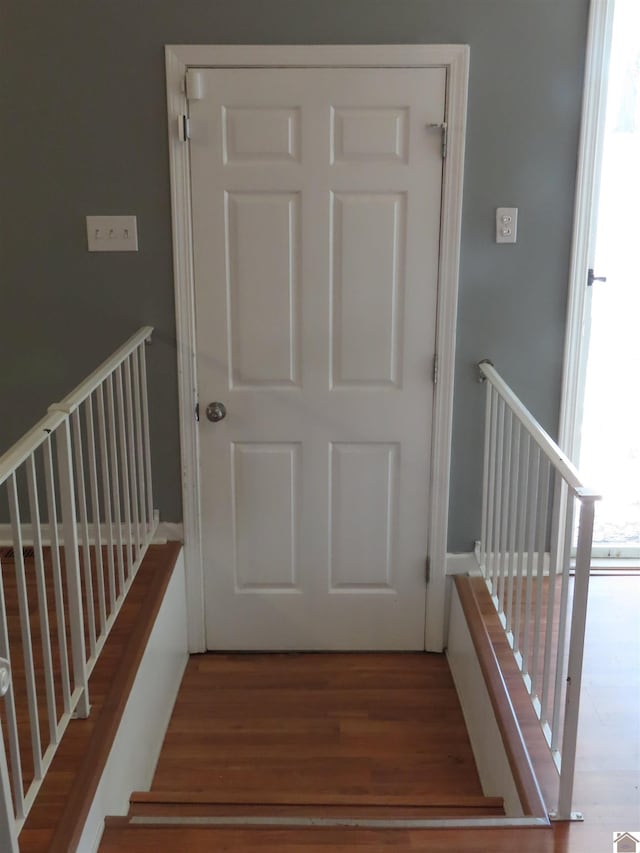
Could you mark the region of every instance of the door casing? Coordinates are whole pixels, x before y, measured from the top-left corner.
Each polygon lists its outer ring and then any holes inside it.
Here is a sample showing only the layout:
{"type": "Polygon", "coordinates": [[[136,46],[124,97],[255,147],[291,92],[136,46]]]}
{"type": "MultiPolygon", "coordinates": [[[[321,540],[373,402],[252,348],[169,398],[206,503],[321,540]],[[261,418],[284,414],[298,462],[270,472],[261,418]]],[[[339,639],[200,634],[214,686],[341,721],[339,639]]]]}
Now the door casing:
{"type": "Polygon", "coordinates": [[[434,397],[431,478],[432,500],[428,525],[430,578],[428,587],[425,649],[440,652],[444,647],[447,537],[456,332],[469,57],[468,45],[306,45],[284,46],[246,45],[168,45],[165,49],[170,168],[181,452],[183,519],[190,652],[206,650],[204,607],[204,572],[202,549],[199,448],[196,412],[198,393],[196,366],[195,295],[192,255],[192,231],[189,174],[189,145],[183,141],[183,118],[189,114],[185,83],[188,68],[217,67],[444,67],[447,74],[446,118],[447,155],[443,162],[442,206],[436,329],[437,379],[434,397]]]}
{"type": "Polygon", "coordinates": [[[588,269],[594,265],[596,224],[604,133],[609,61],[611,49],[613,18],[615,0],[601,0],[591,3],[586,54],[581,129],[574,212],[571,266],[569,281],[559,432],[559,445],[577,465],[586,377],[586,364],[588,355],[591,296],[586,284],[588,269]]]}

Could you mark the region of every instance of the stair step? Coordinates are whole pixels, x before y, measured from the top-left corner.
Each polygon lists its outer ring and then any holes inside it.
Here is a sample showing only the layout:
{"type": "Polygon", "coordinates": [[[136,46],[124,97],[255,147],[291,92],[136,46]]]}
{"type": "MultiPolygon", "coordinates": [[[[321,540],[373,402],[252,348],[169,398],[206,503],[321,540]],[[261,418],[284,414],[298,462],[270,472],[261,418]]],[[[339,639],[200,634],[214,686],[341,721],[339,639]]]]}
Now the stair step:
{"type": "Polygon", "coordinates": [[[220,850],[226,853],[247,853],[254,850],[260,853],[324,853],[331,850],[347,853],[418,853],[449,853],[456,850],[473,851],[479,853],[553,853],[553,832],[547,828],[470,828],[398,829],[328,828],[309,827],[302,832],[299,828],[264,828],[181,826],[149,826],[128,824],[126,818],[108,818],[99,851],[103,853],[156,853],[160,851],[179,851],[183,853],[213,853],[220,850]]]}
{"type": "Polygon", "coordinates": [[[231,794],[222,798],[219,792],[196,791],[139,791],[130,795],[130,816],[169,817],[225,817],[234,818],[266,816],[299,818],[306,817],[377,819],[385,820],[404,819],[423,820],[438,817],[490,817],[504,814],[503,800],[499,797],[459,796],[428,796],[420,797],[392,796],[373,796],[369,794],[328,794],[322,797],[315,795],[312,800],[305,794],[280,796],[276,793],[261,791],[258,798],[246,792],[231,794]]]}

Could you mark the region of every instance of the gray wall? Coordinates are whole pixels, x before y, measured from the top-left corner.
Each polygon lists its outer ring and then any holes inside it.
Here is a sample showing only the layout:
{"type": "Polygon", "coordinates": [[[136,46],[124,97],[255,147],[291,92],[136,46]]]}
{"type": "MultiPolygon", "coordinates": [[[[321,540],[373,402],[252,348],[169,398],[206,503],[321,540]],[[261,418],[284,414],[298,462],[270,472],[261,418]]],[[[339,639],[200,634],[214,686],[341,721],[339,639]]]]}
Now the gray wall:
{"type": "Polygon", "coordinates": [[[547,429],[554,433],[557,426],[588,0],[214,0],[4,0],[0,14],[0,109],[3,125],[0,141],[0,236],[2,321],[0,335],[0,449],[4,449],[41,415],[46,404],[64,394],[139,325],[149,323],[158,329],[149,354],[155,479],[158,505],[164,520],[180,519],[178,422],[163,45],[169,43],[467,43],[472,47],[460,290],[449,550],[468,550],[478,535],[482,390],[475,382],[475,362],[490,356],[547,429]],[[88,213],[134,213],[138,215],[140,250],[137,254],[88,254],[85,245],[84,216],[88,213]],[[518,245],[498,248],[493,241],[494,207],[501,205],[520,207],[518,245]]]}

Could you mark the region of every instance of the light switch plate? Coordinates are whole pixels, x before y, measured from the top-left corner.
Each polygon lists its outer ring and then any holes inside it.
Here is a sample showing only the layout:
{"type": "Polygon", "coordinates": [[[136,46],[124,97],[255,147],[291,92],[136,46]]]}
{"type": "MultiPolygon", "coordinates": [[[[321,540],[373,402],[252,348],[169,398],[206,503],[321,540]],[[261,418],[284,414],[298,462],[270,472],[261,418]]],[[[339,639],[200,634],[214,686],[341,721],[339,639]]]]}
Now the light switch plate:
{"type": "Polygon", "coordinates": [[[101,216],[91,215],[86,217],[87,237],[88,248],[89,252],[110,251],[138,251],[137,222],[137,217],[132,215],[120,216],[101,216]]]}
{"type": "Polygon", "coordinates": [[[517,233],[517,224],[518,208],[512,207],[501,207],[496,209],[496,243],[516,243],[517,233]]]}

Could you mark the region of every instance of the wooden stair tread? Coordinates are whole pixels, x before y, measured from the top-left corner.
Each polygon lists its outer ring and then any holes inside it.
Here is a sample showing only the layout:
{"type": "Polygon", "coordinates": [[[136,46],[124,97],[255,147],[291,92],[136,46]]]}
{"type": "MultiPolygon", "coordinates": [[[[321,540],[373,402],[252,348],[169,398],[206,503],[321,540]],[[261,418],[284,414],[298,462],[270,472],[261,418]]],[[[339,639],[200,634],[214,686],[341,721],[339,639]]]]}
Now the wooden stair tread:
{"type": "Polygon", "coordinates": [[[324,853],[331,850],[343,853],[392,853],[450,853],[457,850],[468,853],[553,853],[553,832],[546,827],[526,829],[488,829],[466,828],[444,829],[374,829],[334,827],[310,827],[301,832],[299,828],[260,828],[177,826],[163,826],[155,827],[128,824],[126,819],[108,819],[99,851],[103,853],[156,853],[160,850],[177,851],[181,853],[214,853],[219,850],[228,853],[245,853],[256,850],[262,853],[324,853]]]}
{"type": "Polygon", "coordinates": [[[503,800],[497,797],[442,795],[427,795],[420,797],[335,794],[311,799],[302,792],[297,796],[279,796],[277,792],[263,793],[258,798],[248,793],[223,797],[218,791],[153,791],[149,792],[135,792],[131,795],[129,817],[151,817],[155,820],[183,818],[187,823],[189,819],[218,818],[243,820],[251,817],[304,818],[393,820],[404,819],[423,820],[456,817],[464,818],[504,816],[503,800]]]}
{"type": "Polygon", "coordinates": [[[314,793],[312,797],[306,792],[295,792],[261,791],[259,796],[250,791],[228,791],[224,792],[200,790],[190,791],[161,791],[155,790],[147,792],[134,792],[129,799],[133,807],[144,804],[181,805],[240,806],[312,806],[325,807],[332,806],[397,808],[402,807],[425,808],[431,809],[445,807],[502,809],[503,803],[502,798],[474,795],[439,794],[409,795],[379,795],[366,793],[334,793],[328,794],[314,793]]]}

